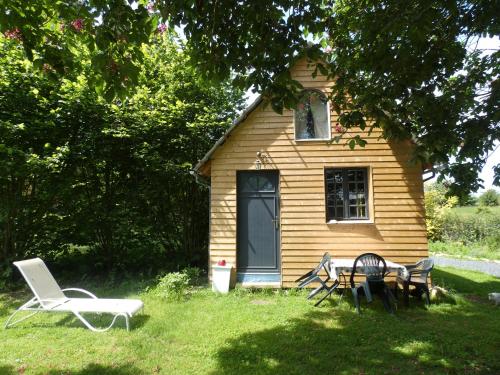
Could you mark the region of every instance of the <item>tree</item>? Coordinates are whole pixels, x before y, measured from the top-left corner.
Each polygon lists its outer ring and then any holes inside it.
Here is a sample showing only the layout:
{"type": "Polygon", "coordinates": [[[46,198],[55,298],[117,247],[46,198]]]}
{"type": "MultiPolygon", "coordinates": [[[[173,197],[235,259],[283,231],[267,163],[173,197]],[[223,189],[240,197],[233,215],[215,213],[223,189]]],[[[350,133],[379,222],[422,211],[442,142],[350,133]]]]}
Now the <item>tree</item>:
{"type": "Polygon", "coordinates": [[[204,266],[206,262],[208,234],[208,190],[197,183],[189,173],[192,167],[224,132],[242,105],[242,94],[225,82],[215,85],[203,78],[189,62],[189,57],[167,32],[142,47],[143,60],[135,93],[124,100],[107,102],[93,89],[90,74],[89,52],[82,44],[78,58],[84,73],[51,78],[49,73],[37,70],[25,57],[21,47],[15,40],[0,38],[0,197],[0,258],[7,270],[11,260],[32,256],[42,256],[49,261],[71,261],[85,273],[113,269],[147,272],[189,263],[204,266]]]}
{"type": "Polygon", "coordinates": [[[497,191],[493,189],[490,189],[486,191],[479,197],[479,205],[482,206],[488,207],[497,206],[500,204],[500,195],[497,191]]]}
{"type": "MultiPolygon", "coordinates": [[[[183,27],[193,61],[209,78],[230,78],[240,88],[252,87],[261,92],[277,111],[295,104],[301,88],[287,73],[287,68],[304,55],[314,61],[318,72],[336,79],[331,99],[344,127],[381,127],[386,138],[413,138],[415,142],[415,159],[441,166],[440,175],[452,179],[451,193],[461,195],[482,186],[477,176],[484,164],[488,152],[500,137],[500,51],[482,51],[477,48],[478,39],[483,36],[494,37],[500,35],[499,2],[472,0],[427,0],[409,3],[403,0],[320,0],[304,2],[297,0],[263,0],[258,2],[229,0],[207,1],[163,0],[130,2],[93,0],[86,2],[52,2],[47,0],[30,3],[19,0],[6,0],[0,12],[0,30],[23,44],[27,55],[41,66],[63,73],[75,68],[74,39],[82,39],[91,50],[96,86],[110,97],[115,93],[122,94],[138,80],[138,70],[143,57],[139,44],[147,42],[149,34],[176,27],[183,27]]],[[[355,141],[361,146],[366,142],[358,137],[355,141]]]]}

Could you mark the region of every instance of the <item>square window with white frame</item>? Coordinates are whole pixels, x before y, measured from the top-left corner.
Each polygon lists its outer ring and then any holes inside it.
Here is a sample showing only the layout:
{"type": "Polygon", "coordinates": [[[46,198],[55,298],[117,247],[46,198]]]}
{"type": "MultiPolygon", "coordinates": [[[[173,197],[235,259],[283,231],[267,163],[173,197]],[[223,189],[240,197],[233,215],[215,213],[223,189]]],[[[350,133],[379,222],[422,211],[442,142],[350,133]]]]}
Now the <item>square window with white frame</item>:
{"type": "Polygon", "coordinates": [[[368,203],[368,168],[325,168],[325,196],[326,218],[327,222],[331,222],[351,220],[369,220],[368,203]]]}
{"type": "Polygon", "coordinates": [[[323,92],[313,89],[309,89],[303,91],[294,113],[295,133],[295,140],[329,140],[331,137],[330,123],[329,106],[327,97],[323,92]]]}

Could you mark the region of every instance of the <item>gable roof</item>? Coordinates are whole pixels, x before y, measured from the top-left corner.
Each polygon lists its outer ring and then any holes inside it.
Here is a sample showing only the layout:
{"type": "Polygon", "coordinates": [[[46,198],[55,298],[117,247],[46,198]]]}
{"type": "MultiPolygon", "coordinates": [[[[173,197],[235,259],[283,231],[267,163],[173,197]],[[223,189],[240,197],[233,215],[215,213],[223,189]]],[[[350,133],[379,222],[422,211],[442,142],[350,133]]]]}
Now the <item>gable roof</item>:
{"type": "Polygon", "coordinates": [[[240,124],[245,121],[247,117],[251,114],[254,109],[256,109],[263,100],[262,96],[260,94],[254,101],[254,102],[245,109],[238,118],[235,119],[230,127],[226,131],[224,134],[205,155],[202,159],[198,161],[198,162],[193,169],[196,173],[199,173],[201,168],[209,161],[211,157],[218,148],[224,144],[226,140],[230,135],[233,130],[240,124]]]}

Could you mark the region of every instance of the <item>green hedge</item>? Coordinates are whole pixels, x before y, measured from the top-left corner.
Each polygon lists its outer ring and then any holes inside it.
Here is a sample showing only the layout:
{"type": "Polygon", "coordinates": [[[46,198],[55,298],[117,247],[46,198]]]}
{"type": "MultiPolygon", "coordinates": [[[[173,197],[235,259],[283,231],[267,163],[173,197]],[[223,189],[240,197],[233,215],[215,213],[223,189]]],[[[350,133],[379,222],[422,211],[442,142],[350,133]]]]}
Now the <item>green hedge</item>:
{"type": "Polygon", "coordinates": [[[441,237],[445,241],[459,242],[465,244],[470,244],[478,242],[485,242],[490,243],[494,246],[498,246],[500,243],[500,216],[490,213],[485,213],[473,215],[458,215],[450,212],[445,218],[443,223],[441,237]]]}
{"type": "Polygon", "coordinates": [[[439,232],[436,239],[430,241],[429,248],[432,253],[440,253],[458,256],[467,256],[481,258],[496,259],[500,259],[500,215],[487,211],[483,211],[470,215],[460,215],[452,212],[445,215],[439,232]]]}

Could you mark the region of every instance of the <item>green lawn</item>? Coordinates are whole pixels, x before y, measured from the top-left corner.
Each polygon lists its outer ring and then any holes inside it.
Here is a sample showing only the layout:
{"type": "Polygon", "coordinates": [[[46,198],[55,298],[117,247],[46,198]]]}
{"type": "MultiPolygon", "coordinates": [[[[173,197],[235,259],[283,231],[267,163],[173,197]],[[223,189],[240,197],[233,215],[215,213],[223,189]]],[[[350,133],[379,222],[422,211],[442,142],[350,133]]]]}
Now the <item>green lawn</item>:
{"type": "MultiPolygon", "coordinates": [[[[384,311],[379,301],[364,307],[361,317],[356,314],[349,295],[339,303],[338,297],[316,309],[299,293],[280,291],[252,292],[240,289],[221,297],[204,288],[195,292],[185,302],[166,302],[141,291],[144,286],[139,283],[129,283],[118,288],[100,288],[97,295],[139,296],[145,303],[145,313],[132,320],[132,330],[128,333],[120,327],[103,334],[92,333],[71,316],[43,314],[0,333],[0,374],[7,374],[228,374],[399,374],[429,374],[500,373],[500,359],[498,355],[500,310],[486,300],[487,292],[500,291],[500,280],[486,275],[450,269],[440,269],[432,273],[435,283],[457,291],[456,298],[431,306],[427,311],[420,302],[415,301],[410,309],[400,308],[394,317],[384,311]]],[[[23,293],[0,294],[0,322],[4,320],[29,294],[23,293]]]]}

